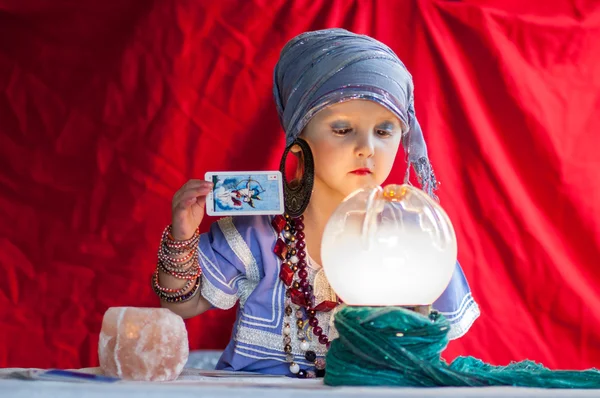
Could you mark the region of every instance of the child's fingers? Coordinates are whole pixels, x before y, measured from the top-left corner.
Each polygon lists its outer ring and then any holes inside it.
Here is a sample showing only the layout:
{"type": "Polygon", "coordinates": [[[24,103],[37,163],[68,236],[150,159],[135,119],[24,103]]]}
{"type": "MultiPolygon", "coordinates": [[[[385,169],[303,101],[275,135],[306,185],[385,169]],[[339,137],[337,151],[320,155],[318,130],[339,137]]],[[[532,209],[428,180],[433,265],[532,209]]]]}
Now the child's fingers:
{"type": "Polygon", "coordinates": [[[183,200],[189,199],[193,196],[207,195],[212,188],[213,184],[210,182],[197,180],[197,182],[193,183],[188,182],[177,192],[175,194],[173,198],[173,206],[176,206],[183,200]]]}
{"type": "Polygon", "coordinates": [[[200,185],[202,186],[195,187],[191,187],[181,191],[181,197],[188,197],[192,195],[194,195],[198,196],[203,194],[205,195],[211,191],[212,187],[212,185],[200,185]]]}
{"type": "Polygon", "coordinates": [[[203,186],[211,186],[212,188],[213,183],[210,181],[203,180],[197,179],[190,179],[184,184],[180,190],[186,190],[189,188],[197,188],[203,186]]]}
{"type": "Polygon", "coordinates": [[[174,207],[179,208],[187,208],[193,204],[199,198],[206,198],[212,187],[207,187],[203,186],[198,188],[191,188],[181,193],[181,195],[174,202],[174,207]]]}
{"type": "Polygon", "coordinates": [[[206,202],[207,198],[207,196],[203,195],[205,196],[200,196],[193,199],[197,205],[203,208],[206,202]]]}
{"type": "Polygon", "coordinates": [[[201,190],[210,190],[213,186],[212,182],[199,180],[191,180],[182,186],[182,187],[176,194],[176,195],[181,196],[186,194],[187,192],[201,190]]]}

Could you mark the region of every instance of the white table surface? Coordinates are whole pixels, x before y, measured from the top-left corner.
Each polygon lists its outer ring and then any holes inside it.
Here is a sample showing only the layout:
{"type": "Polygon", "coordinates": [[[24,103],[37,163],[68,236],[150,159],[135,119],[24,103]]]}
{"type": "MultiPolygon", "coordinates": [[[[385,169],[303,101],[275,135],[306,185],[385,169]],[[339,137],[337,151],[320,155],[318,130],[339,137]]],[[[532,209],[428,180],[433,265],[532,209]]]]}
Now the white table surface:
{"type": "MultiPolygon", "coordinates": [[[[15,398],[71,398],[80,397],[143,398],[163,397],[176,398],[202,398],[206,397],[233,398],[277,398],[296,397],[300,398],[343,397],[507,397],[600,397],[600,390],[557,390],[507,387],[465,388],[398,388],[376,387],[331,387],[323,385],[322,379],[298,379],[283,377],[212,377],[198,375],[198,370],[186,368],[178,380],[171,382],[142,382],[124,381],[110,384],[90,383],[77,383],[53,381],[37,381],[10,379],[0,379],[0,397],[15,398]]],[[[14,371],[20,369],[0,369],[0,377],[14,371]]],[[[87,369],[83,371],[95,373],[94,369],[87,369]]]]}
{"type": "MultiPolygon", "coordinates": [[[[191,353],[186,367],[178,379],[172,382],[144,382],[122,381],[110,384],[49,381],[19,380],[5,377],[12,372],[26,370],[19,368],[11,368],[0,369],[0,398],[73,398],[77,397],[144,398],[162,397],[173,398],[206,398],[210,397],[227,398],[272,398],[299,397],[303,398],[388,397],[410,398],[417,397],[593,397],[600,398],[600,390],[559,390],[507,387],[461,388],[448,387],[440,388],[399,388],[377,387],[330,387],[323,384],[322,379],[297,379],[285,377],[262,377],[258,375],[250,377],[215,377],[207,376],[205,371],[213,369],[220,355],[219,351],[197,351],[191,353]]],[[[102,374],[99,368],[79,369],[87,373],[102,374]]]]}

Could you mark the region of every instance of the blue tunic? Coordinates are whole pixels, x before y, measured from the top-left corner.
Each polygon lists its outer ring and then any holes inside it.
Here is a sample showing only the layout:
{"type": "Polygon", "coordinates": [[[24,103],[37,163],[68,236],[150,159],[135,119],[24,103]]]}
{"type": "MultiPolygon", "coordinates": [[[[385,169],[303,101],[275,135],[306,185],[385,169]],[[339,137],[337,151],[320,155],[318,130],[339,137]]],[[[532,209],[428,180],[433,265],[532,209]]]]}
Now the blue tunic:
{"type": "MultiPolygon", "coordinates": [[[[286,303],[285,291],[286,287],[279,277],[281,259],[272,251],[278,235],[271,224],[272,216],[242,216],[223,218],[213,224],[208,232],[202,235],[199,244],[200,264],[203,272],[201,293],[215,308],[230,309],[239,301],[239,307],[231,339],[217,365],[217,369],[256,372],[291,376],[283,342],[283,328],[286,323],[291,326],[292,353],[295,362],[303,368],[313,369],[314,365],[305,360],[297,336],[298,330],[294,313],[288,317],[284,311],[286,303]]],[[[479,314],[479,309],[471,294],[469,286],[458,262],[452,280],[442,295],[432,306],[444,314],[451,324],[449,339],[456,339],[465,334],[479,314]]],[[[333,294],[319,265],[309,259],[309,279],[314,285],[315,293],[324,297],[333,294]]],[[[336,332],[333,326],[333,311],[317,314],[319,325],[330,339],[335,338],[336,332]]],[[[325,358],[326,348],[308,331],[306,335],[311,349],[321,358],[325,358]]]]}

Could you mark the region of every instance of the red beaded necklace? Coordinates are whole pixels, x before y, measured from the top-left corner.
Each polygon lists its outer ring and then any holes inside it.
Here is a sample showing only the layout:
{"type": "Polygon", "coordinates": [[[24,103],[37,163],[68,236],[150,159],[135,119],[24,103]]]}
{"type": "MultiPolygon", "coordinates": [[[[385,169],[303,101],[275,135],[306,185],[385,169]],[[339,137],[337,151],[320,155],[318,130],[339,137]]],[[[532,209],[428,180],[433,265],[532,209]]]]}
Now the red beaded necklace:
{"type": "Polygon", "coordinates": [[[325,371],[325,360],[316,357],[315,352],[310,350],[305,334],[302,330],[307,321],[314,335],[318,337],[319,343],[329,348],[330,341],[319,325],[319,321],[316,316],[317,312],[329,312],[337,306],[339,302],[325,301],[321,303],[315,303],[314,290],[308,279],[306,246],[303,220],[303,216],[292,218],[287,214],[273,217],[272,224],[278,236],[274,249],[274,252],[282,261],[279,277],[287,287],[286,298],[285,314],[291,317],[293,310],[291,304],[296,305],[296,320],[299,332],[297,337],[300,341],[300,347],[304,354],[305,359],[315,365],[315,371],[300,369],[299,365],[294,361],[291,344],[291,328],[289,323],[284,323],[283,334],[284,351],[287,360],[290,364],[290,372],[301,378],[323,376],[325,371]]]}

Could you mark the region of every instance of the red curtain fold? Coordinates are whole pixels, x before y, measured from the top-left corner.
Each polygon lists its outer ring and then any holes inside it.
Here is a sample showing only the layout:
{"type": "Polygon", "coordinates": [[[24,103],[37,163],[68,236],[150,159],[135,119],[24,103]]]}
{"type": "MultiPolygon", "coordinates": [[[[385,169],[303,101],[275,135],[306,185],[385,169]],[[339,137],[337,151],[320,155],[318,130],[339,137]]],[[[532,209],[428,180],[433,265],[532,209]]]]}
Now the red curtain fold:
{"type": "MultiPolygon", "coordinates": [[[[600,266],[600,187],[598,147],[600,123],[600,11],[593,1],[342,1],[142,1],[108,2],[54,0],[25,2],[0,0],[0,303],[0,367],[84,367],[97,365],[97,340],[104,311],[111,306],[158,306],[149,284],[161,231],[170,220],[170,201],[174,192],[189,178],[201,178],[209,170],[276,170],[284,142],[271,95],[273,67],[285,42],[303,31],[337,26],[376,37],[391,46],[405,62],[415,78],[417,111],[441,186],[439,195],[454,224],[459,240],[459,257],[483,314],[464,338],[451,343],[444,356],[473,355],[496,365],[529,358],[553,368],[582,369],[600,364],[600,266]]],[[[191,348],[223,348],[229,339],[234,312],[211,311],[187,322],[191,348]]],[[[388,182],[401,181],[404,168],[401,159],[388,182]]],[[[206,218],[203,230],[215,219],[206,218]]]]}

